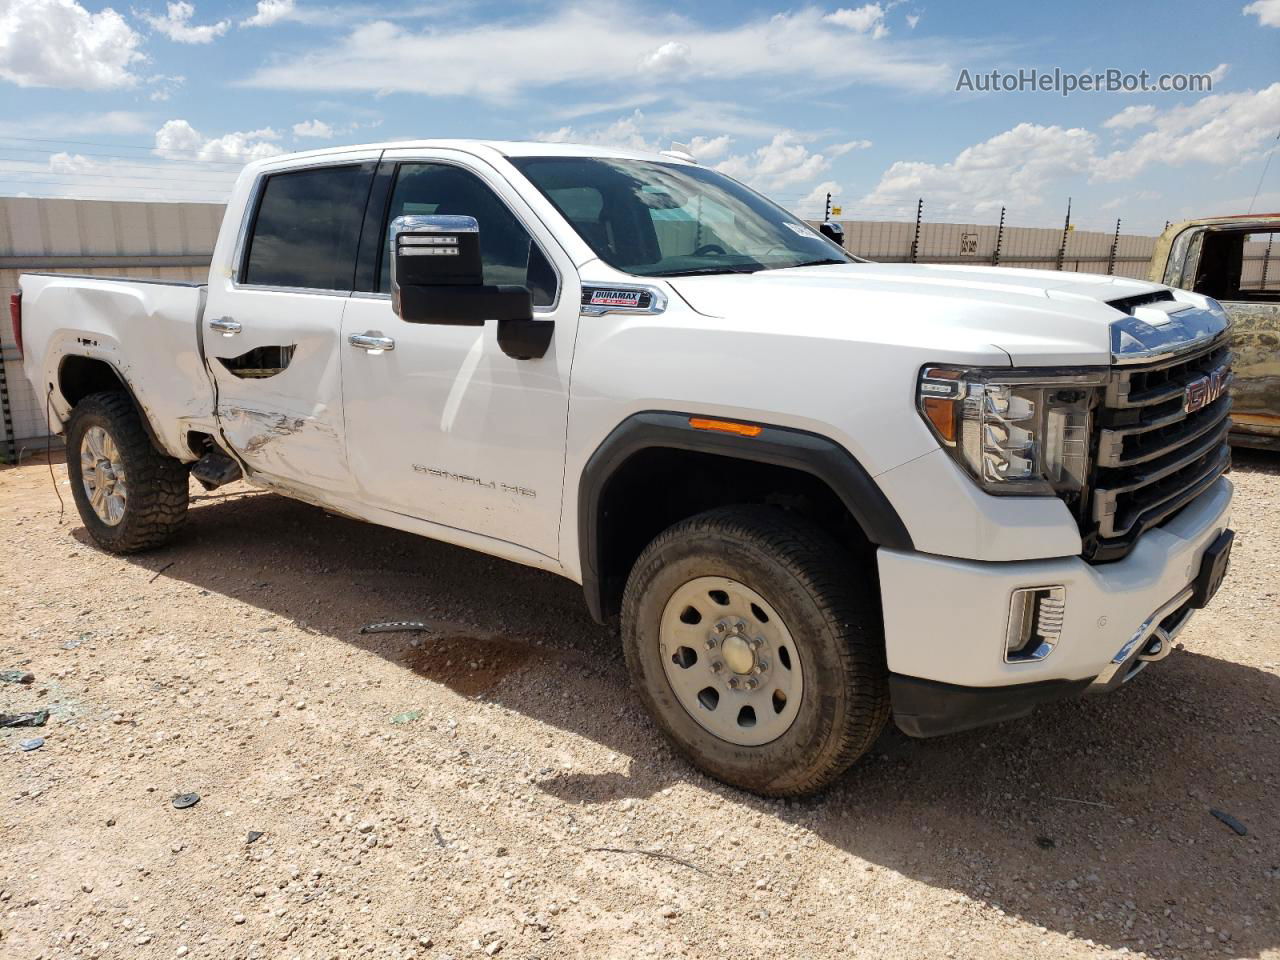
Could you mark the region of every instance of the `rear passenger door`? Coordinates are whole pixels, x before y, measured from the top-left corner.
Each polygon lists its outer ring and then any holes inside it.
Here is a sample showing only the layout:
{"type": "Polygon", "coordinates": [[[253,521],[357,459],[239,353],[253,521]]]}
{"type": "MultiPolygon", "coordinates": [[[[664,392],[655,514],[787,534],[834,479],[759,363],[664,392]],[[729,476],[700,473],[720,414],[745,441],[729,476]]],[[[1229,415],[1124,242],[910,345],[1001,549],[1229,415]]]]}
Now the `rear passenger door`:
{"type": "Polygon", "coordinates": [[[380,151],[366,151],[325,160],[325,164],[263,171],[253,188],[229,276],[211,278],[202,331],[206,362],[217,389],[217,411],[224,438],[263,481],[273,481],[291,491],[349,494],[353,485],[347,461],[341,397],[341,325],[344,306],[351,293],[365,207],[380,151]]]}

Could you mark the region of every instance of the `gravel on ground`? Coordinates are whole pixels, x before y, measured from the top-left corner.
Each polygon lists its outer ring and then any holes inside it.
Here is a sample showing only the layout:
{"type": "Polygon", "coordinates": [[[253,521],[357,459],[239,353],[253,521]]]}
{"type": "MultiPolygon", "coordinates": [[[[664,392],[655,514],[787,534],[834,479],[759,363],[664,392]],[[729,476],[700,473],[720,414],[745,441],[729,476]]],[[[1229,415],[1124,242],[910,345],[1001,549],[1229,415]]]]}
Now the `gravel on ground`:
{"type": "Polygon", "coordinates": [[[615,630],[590,621],[577,586],[555,576],[349,519],[240,485],[195,497],[188,527],[168,548],[124,558],[94,549],[74,512],[62,466],[54,468],[67,511],[62,518],[47,464],[40,458],[1,472],[0,643],[0,714],[49,710],[47,724],[0,731],[0,957],[387,958],[817,958],[1280,957],[1280,457],[1237,452],[1234,567],[1215,603],[1191,622],[1179,650],[1112,695],[1046,706],[1026,720],[937,740],[913,741],[889,729],[872,752],[823,796],[795,803],[761,799],[714,783],[684,764],[656,734],[629,687],[615,630]],[[421,619],[425,631],[361,634],[365,623],[421,619]]]}

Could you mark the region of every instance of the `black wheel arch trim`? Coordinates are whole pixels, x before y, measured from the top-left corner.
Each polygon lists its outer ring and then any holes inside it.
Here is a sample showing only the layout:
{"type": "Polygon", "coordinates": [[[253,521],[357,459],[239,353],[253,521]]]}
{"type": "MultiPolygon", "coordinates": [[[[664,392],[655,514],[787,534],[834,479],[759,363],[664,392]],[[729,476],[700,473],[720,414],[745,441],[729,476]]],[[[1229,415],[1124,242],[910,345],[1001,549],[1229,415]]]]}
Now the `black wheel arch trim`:
{"type": "Polygon", "coordinates": [[[802,470],[827,484],[837,495],[873,544],[899,550],[913,550],[913,543],[904,523],[871,475],[848,450],[827,436],[799,429],[752,422],[762,428],[758,435],[751,437],[691,427],[689,418],[708,415],[670,411],[649,411],[633,414],[612,430],[591,455],[584,468],[578,494],[578,523],[581,571],[586,602],[592,617],[603,624],[612,611],[606,608],[605,585],[600,574],[600,505],[609,481],[628,459],[645,449],[666,448],[703,452],[802,470]]]}

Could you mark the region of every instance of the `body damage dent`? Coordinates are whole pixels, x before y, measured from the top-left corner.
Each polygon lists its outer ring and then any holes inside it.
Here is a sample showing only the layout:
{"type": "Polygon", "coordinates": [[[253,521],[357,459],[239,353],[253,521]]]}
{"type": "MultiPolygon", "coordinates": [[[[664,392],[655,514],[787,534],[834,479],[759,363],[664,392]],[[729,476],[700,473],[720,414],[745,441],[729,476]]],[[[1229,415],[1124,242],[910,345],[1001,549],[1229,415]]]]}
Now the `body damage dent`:
{"type": "Polygon", "coordinates": [[[332,477],[340,477],[346,470],[345,462],[341,456],[341,439],[335,427],[318,416],[309,417],[237,406],[225,406],[218,410],[220,426],[227,441],[236,453],[256,472],[279,474],[300,457],[305,457],[308,462],[327,464],[332,477]]]}

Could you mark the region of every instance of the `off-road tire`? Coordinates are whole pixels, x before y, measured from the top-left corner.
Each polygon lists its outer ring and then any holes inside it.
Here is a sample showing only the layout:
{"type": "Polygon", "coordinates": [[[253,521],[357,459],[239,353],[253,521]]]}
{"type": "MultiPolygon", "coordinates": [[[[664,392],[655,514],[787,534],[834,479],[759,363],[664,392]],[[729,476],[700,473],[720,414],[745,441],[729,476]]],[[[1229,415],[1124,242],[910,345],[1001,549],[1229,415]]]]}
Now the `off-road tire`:
{"type": "Polygon", "coordinates": [[[158,451],[151,442],[132,399],[124,391],[104,391],[85,397],[73,409],[66,432],[68,474],[73,498],[84,526],[99,546],[113,553],[132,553],[159,547],[168,541],[185,523],[189,500],[189,469],[187,465],[158,451]],[[94,510],[84,486],[81,467],[81,449],[86,431],[95,426],[103,428],[114,442],[124,466],[128,492],[123,518],[114,525],[106,523],[94,510]]]}
{"type": "Polygon", "coordinates": [[[861,567],[850,554],[811,523],[775,508],[737,505],[708,511],[670,527],[646,547],[631,571],[622,602],[621,627],[626,660],[639,695],[665,735],[688,760],[711,776],[735,787],[770,796],[797,796],[824,789],[869,749],[885,726],[890,710],[881,615],[873,573],[861,567]],[[661,663],[660,624],[665,606],[676,590],[696,577],[726,577],[757,591],[783,617],[804,666],[804,688],[800,709],[790,727],[777,739],[759,746],[739,746],[715,735],[694,720],[678,699],[661,663]]]}

